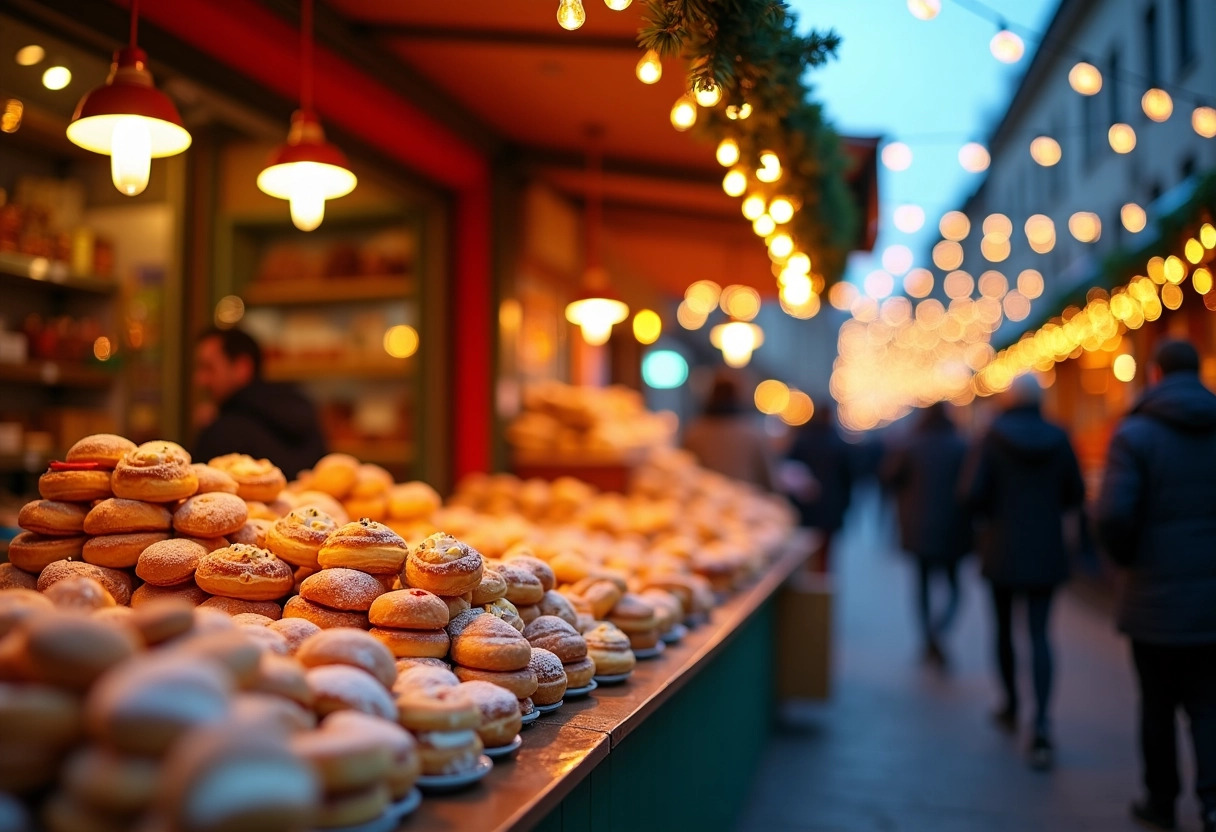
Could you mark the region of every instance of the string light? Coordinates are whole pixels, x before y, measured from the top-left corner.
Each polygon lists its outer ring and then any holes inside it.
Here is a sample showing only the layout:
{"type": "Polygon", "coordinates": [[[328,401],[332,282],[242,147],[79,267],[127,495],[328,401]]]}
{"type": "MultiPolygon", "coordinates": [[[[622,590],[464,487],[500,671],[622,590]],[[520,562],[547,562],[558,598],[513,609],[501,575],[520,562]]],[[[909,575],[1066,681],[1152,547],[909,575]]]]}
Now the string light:
{"type": "Polygon", "coordinates": [[[585,22],[586,16],[581,0],[560,0],[556,15],[559,25],[569,31],[578,30],[585,22]]]}
{"type": "Polygon", "coordinates": [[[711,108],[717,105],[721,101],[722,95],[722,90],[719,85],[713,84],[713,85],[702,87],[695,90],[693,94],[696,102],[699,106],[706,108],[711,108]]]}
{"type": "Polygon", "coordinates": [[[722,290],[720,286],[712,280],[699,280],[690,285],[686,290],[684,303],[688,305],[691,311],[701,315],[707,315],[717,307],[720,301],[722,290]]]}
{"type": "Polygon", "coordinates": [[[696,124],[697,116],[697,109],[695,101],[691,96],[684,94],[673,104],[670,114],[670,119],[673,126],[678,132],[685,132],[696,124]]]}
{"type": "Polygon", "coordinates": [[[793,252],[793,243],[792,238],[787,234],[782,232],[773,235],[770,239],[768,245],[768,249],[770,257],[777,260],[783,260],[793,252]]]}
{"type": "Polygon", "coordinates": [[[1032,269],[1026,269],[1019,273],[1016,284],[1018,292],[1028,299],[1033,300],[1041,296],[1044,288],[1044,282],[1042,274],[1036,270],[1032,269]]]}
{"type": "Polygon", "coordinates": [[[1159,88],[1151,88],[1142,95],[1141,106],[1146,116],[1156,122],[1160,123],[1169,119],[1173,111],[1173,101],[1168,92],[1159,88]]]}
{"type": "Polygon", "coordinates": [[[958,154],[959,162],[963,169],[969,172],[976,173],[984,171],[989,167],[991,160],[989,152],[982,144],[970,142],[961,147],[958,154]]]}
{"type": "Polygon", "coordinates": [[[941,10],[941,0],[907,0],[907,6],[910,13],[916,18],[923,21],[928,21],[937,17],[941,10]]]}
{"type": "Polygon", "coordinates": [[[766,212],[766,204],[763,197],[753,193],[743,200],[741,206],[741,210],[744,217],[749,220],[754,221],[766,212]]]}
{"type": "Polygon", "coordinates": [[[1022,39],[1016,34],[1002,26],[1001,30],[994,35],[990,42],[990,50],[993,56],[1002,63],[1011,64],[1018,62],[1023,57],[1025,50],[1025,45],[1022,39]]]}
{"type": "Polygon", "coordinates": [[[610,10],[617,11],[622,11],[628,8],[631,4],[633,0],[605,0],[605,4],[610,10]]]}
{"type": "Polygon", "coordinates": [[[1184,247],[1184,254],[1186,258],[1191,264],[1196,265],[1200,263],[1204,255],[1204,247],[1197,238],[1188,239],[1184,247]]]}
{"type": "Polygon", "coordinates": [[[787,197],[779,196],[773,199],[769,204],[767,212],[777,224],[785,224],[792,220],[794,213],[794,207],[792,202],[787,197]]]}
{"type": "Polygon", "coordinates": [[[982,223],[982,230],[985,236],[989,236],[999,239],[1007,239],[1011,236],[1013,228],[1012,223],[1008,216],[1000,213],[994,213],[987,216],[982,223]]]}
{"type": "Polygon", "coordinates": [[[749,103],[745,102],[740,105],[731,104],[725,108],[725,112],[728,118],[732,120],[745,120],[751,115],[753,107],[749,103]]]}
{"type": "Polygon", "coordinates": [[[884,146],[881,152],[882,163],[890,170],[898,172],[906,170],[912,165],[913,155],[910,147],[902,142],[893,142],[884,146]]]}
{"type": "Polygon", "coordinates": [[[914,298],[925,298],[932,292],[934,281],[933,273],[923,268],[917,268],[910,271],[904,276],[903,285],[905,293],[914,298]]]}
{"type": "Polygon", "coordinates": [[[1101,222],[1097,214],[1090,212],[1076,212],[1070,216],[1068,224],[1070,232],[1074,238],[1083,243],[1095,243],[1101,236],[1101,222]]]}
{"type": "Polygon", "coordinates": [[[856,301],[859,295],[857,287],[850,283],[842,281],[833,285],[828,293],[829,304],[834,308],[841,311],[848,311],[856,301]]]}
{"type": "Polygon", "coordinates": [[[925,218],[924,210],[919,205],[905,204],[896,208],[893,215],[894,226],[901,232],[911,234],[920,230],[923,226],[925,218]]]}
{"type": "Polygon", "coordinates": [[[746,174],[741,170],[736,168],[727,172],[723,179],[723,189],[726,194],[733,197],[738,197],[743,195],[747,189],[748,183],[746,174]]]}
{"type": "Polygon", "coordinates": [[[766,150],[759,154],[760,167],[755,173],[755,177],[760,181],[766,183],[772,183],[778,181],[781,177],[783,172],[779,157],[772,150],[766,150]]]}
{"type": "Polygon", "coordinates": [[[776,224],[772,217],[767,214],[762,214],[753,221],[753,230],[757,236],[767,238],[775,232],[776,224]]]}
{"type": "Polygon", "coordinates": [[[638,80],[647,85],[652,85],[658,82],[662,76],[662,65],[659,54],[653,49],[649,49],[639,60],[635,69],[635,73],[638,80]]]}
{"type": "Polygon", "coordinates": [[[939,223],[939,231],[946,240],[958,242],[966,238],[970,232],[970,219],[960,211],[950,211],[943,215],[939,223]]]}
{"type": "Polygon", "coordinates": [[[740,157],[740,149],[738,143],[732,138],[725,138],[719,144],[716,150],[716,159],[721,166],[729,168],[737,163],[740,157]]]}
{"type": "Polygon", "coordinates": [[[1212,138],[1216,137],[1216,109],[1206,106],[1199,106],[1194,109],[1192,113],[1192,126],[1194,131],[1199,135],[1205,138],[1212,138]]]}
{"type": "Polygon", "coordinates": [[[1135,148],[1137,140],[1134,129],[1126,123],[1115,123],[1108,130],[1108,140],[1112,149],[1117,153],[1124,154],[1130,153],[1135,148]]]}
{"type": "Polygon", "coordinates": [[[1092,64],[1082,61],[1074,65],[1069,72],[1068,77],[1069,83],[1073,90],[1082,95],[1090,96],[1095,95],[1102,89],[1103,81],[1101,72],[1092,64]]]}
{"type": "Polygon", "coordinates": [[[864,278],[863,285],[866,295],[875,300],[880,300],[889,296],[894,289],[894,277],[889,273],[882,270],[874,270],[864,278]]]}
{"type": "Polygon", "coordinates": [[[632,326],[634,335],[637,341],[642,344],[647,345],[655,343],[661,335],[662,329],[662,322],[660,316],[652,310],[643,309],[638,311],[634,317],[632,326]]]}
{"type": "Polygon", "coordinates": [[[1200,241],[1204,247],[1210,250],[1216,248],[1216,227],[1211,223],[1205,223],[1200,227],[1199,237],[1200,241]]]}
{"type": "Polygon", "coordinates": [[[1042,214],[1036,214],[1031,216],[1025,221],[1024,228],[1028,243],[1037,251],[1036,245],[1040,246],[1054,242],[1055,235],[1054,224],[1050,218],[1042,214]]]}
{"type": "Polygon", "coordinates": [[[777,380],[769,379],[759,383],[755,389],[754,396],[754,401],[758,410],[767,415],[775,415],[781,412],[789,403],[790,395],[790,390],[786,384],[777,380]]]}
{"type": "Polygon", "coordinates": [[[962,265],[964,257],[962,246],[957,242],[950,240],[942,240],[935,245],[932,252],[932,258],[935,265],[943,271],[950,271],[958,268],[962,265]]]}
{"type": "Polygon", "coordinates": [[[1062,159],[1062,150],[1057,140],[1047,136],[1038,136],[1030,144],[1030,154],[1033,160],[1038,164],[1045,167],[1052,167],[1062,159]]]}
{"type": "Polygon", "coordinates": [[[910,248],[901,244],[896,244],[887,247],[882,254],[882,265],[885,270],[896,276],[906,274],[911,267],[913,260],[913,254],[910,248]]]}
{"type": "Polygon", "coordinates": [[[1121,221],[1125,229],[1131,233],[1138,233],[1146,228],[1147,220],[1147,216],[1145,211],[1142,207],[1135,203],[1128,203],[1122,206],[1120,213],[1121,221]]]}

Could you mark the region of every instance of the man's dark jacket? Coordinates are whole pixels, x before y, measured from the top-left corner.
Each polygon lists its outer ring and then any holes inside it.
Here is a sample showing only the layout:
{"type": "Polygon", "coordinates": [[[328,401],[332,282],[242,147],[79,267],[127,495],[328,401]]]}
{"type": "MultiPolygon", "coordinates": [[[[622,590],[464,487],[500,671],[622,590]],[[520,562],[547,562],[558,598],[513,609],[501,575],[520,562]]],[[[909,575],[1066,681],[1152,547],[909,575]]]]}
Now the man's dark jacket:
{"type": "Polygon", "coordinates": [[[1016,589],[1045,588],[1063,583],[1069,576],[1069,557],[1064,538],[1063,517],[1068,510],[1079,508],[1084,500],[1084,485],[1077,460],[1065,431],[1043,419],[1037,405],[1013,407],[996,418],[977,450],[963,481],[963,494],[972,510],[984,522],[977,540],[984,576],[998,586],[1016,589]]]}
{"type": "Polygon", "coordinates": [[[957,489],[967,455],[967,444],[947,418],[920,422],[901,443],[890,451],[881,468],[882,482],[896,494],[902,549],[929,563],[947,565],[956,562],[971,550],[971,518],[963,501],[958,498],[957,489]]]}
{"type": "Polygon", "coordinates": [[[221,405],[216,419],[199,433],[192,452],[196,462],[204,462],[226,453],[245,453],[256,458],[266,458],[278,466],[289,479],[315,464],[326,452],[325,443],[314,407],[297,389],[290,385],[255,382],[235,392],[221,405]]]}
{"type": "Polygon", "coordinates": [[[1161,644],[1216,643],[1216,396],[1202,386],[1196,373],[1172,373],[1159,384],[1147,391],[1120,425],[1112,439],[1096,518],[1099,537],[1110,557],[1127,569],[1118,616],[1119,628],[1135,640],[1161,644]]]}

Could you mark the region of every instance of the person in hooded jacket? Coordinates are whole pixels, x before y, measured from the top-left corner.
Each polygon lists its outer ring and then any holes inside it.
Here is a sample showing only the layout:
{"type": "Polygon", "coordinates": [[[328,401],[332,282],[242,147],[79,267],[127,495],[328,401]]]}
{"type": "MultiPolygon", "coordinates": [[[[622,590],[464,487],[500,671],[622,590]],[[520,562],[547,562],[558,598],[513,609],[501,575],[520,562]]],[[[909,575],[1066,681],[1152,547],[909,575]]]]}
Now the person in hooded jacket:
{"type": "Polygon", "coordinates": [[[991,584],[996,626],[996,657],[1006,701],[995,717],[999,726],[1013,733],[1017,729],[1019,708],[1011,616],[1015,600],[1025,604],[1033,654],[1033,674],[1036,708],[1030,754],[1031,765],[1038,769],[1050,768],[1053,758],[1049,713],[1054,664],[1049,638],[1049,616],[1054,592],[1069,576],[1069,558],[1064,529],[1065,514],[1080,509],[1084,498],[1084,484],[1077,459],[1065,431],[1043,419],[1040,409],[1041,389],[1032,375],[1019,377],[1005,396],[1006,409],[994,421],[978,447],[962,482],[963,496],[981,523],[977,540],[983,575],[991,584]]]}
{"type": "Polygon", "coordinates": [[[855,478],[854,473],[855,462],[853,448],[844,439],[837,428],[835,411],[829,402],[823,402],[816,407],[810,420],[799,429],[787,454],[787,459],[802,464],[816,483],[805,493],[793,495],[802,526],[818,530],[821,536],[818,550],[810,561],[815,572],[831,572],[832,540],[843,526],[846,513],[850,505],[855,478]]]}
{"type": "Polygon", "coordinates": [[[1216,832],[1216,550],[1216,397],[1199,382],[1199,355],[1186,341],[1166,341],[1157,349],[1151,373],[1155,381],[1120,424],[1111,441],[1096,516],[1099,539],[1110,556],[1126,573],[1118,613],[1118,626],[1129,638],[1140,689],[1140,739],[1146,799],[1131,806],[1135,818],[1160,828],[1173,828],[1176,799],[1180,790],[1176,745],[1176,711],[1186,711],[1197,764],[1196,791],[1202,805],[1204,832],[1216,832]]]}
{"type": "Polygon", "coordinates": [[[937,402],[925,408],[907,436],[890,450],[881,465],[880,474],[883,483],[896,497],[902,549],[916,558],[919,568],[918,612],[923,637],[925,658],[938,665],[947,661],[940,642],[954,620],[959,604],[958,564],[971,547],[971,520],[965,505],[958,499],[957,488],[967,454],[967,444],[947,414],[945,403],[937,402]],[[939,574],[945,581],[948,594],[945,608],[935,614],[932,601],[932,583],[939,574]]]}
{"type": "Polygon", "coordinates": [[[310,401],[292,385],[265,382],[262,378],[262,353],[256,339],[238,328],[211,328],[202,333],[195,344],[195,384],[206,393],[213,411],[199,431],[191,451],[197,461],[203,462],[227,453],[245,453],[256,458],[266,458],[278,466],[289,479],[316,463],[327,451],[315,409],[310,401]]]}

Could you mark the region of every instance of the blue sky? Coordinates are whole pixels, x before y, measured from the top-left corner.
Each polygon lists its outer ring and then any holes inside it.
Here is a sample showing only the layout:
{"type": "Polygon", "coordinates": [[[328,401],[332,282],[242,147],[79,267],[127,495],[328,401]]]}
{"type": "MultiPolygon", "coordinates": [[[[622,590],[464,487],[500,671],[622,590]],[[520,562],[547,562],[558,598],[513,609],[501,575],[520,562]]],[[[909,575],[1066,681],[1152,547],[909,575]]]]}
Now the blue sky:
{"type": "MultiPolygon", "coordinates": [[[[933,21],[919,21],[908,12],[906,0],[788,0],[799,17],[799,28],[833,28],[844,38],[836,61],[810,75],[814,97],[823,102],[838,130],[845,134],[878,135],[908,143],[913,151],[913,165],[904,172],[892,172],[880,167],[881,228],[873,256],[854,256],[848,277],[856,281],[880,265],[880,254],[888,244],[907,244],[916,256],[915,265],[926,265],[927,251],[938,238],[937,220],[944,212],[958,207],[984,176],[963,171],[958,161],[958,148],[969,140],[982,142],[1003,113],[1037,43],[1026,37],[1026,54],[1017,65],[1000,64],[989,52],[989,42],[998,27],[954,0],[942,0],[942,11],[933,21]],[[897,205],[915,203],[925,209],[925,225],[917,234],[904,234],[893,226],[891,216],[897,205]]],[[[1043,32],[1060,0],[984,0],[984,4],[1000,13],[1014,31],[1025,36],[1027,30],[1043,32]]]]}

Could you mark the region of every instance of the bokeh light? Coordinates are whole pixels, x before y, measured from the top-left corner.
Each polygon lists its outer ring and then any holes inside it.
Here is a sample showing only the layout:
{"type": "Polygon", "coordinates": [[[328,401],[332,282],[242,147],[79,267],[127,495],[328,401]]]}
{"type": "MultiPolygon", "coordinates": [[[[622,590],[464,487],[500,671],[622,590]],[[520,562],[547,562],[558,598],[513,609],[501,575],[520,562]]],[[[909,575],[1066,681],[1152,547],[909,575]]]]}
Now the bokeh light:
{"type": "Polygon", "coordinates": [[[418,331],[411,326],[402,324],[390,327],[385,333],[383,340],[383,346],[386,353],[395,358],[402,359],[412,356],[418,351],[420,341],[418,331]]]}
{"type": "Polygon", "coordinates": [[[759,411],[767,415],[775,415],[783,411],[790,401],[790,389],[786,384],[778,380],[770,379],[760,382],[757,386],[754,393],[754,402],[759,411]]]}
{"type": "Polygon", "coordinates": [[[925,298],[932,292],[934,281],[933,273],[923,267],[910,270],[905,276],[903,282],[904,291],[912,298],[925,298]]]}
{"type": "Polygon", "coordinates": [[[944,240],[937,243],[933,248],[932,257],[934,263],[941,271],[950,271],[958,268],[962,265],[964,257],[962,246],[957,242],[949,240],[944,240]]]}
{"type": "Polygon", "coordinates": [[[648,345],[655,343],[661,335],[662,329],[662,321],[660,317],[654,310],[642,309],[635,314],[633,321],[633,334],[640,344],[648,345]]]}
{"type": "Polygon", "coordinates": [[[1074,65],[1069,72],[1068,77],[1070,85],[1077,93],[1088,96],[1096,95],[1101,89],[1103,84],[1103,79],[1100,71],[1091,64],[1083,61],[1074,65]]]}
{"type": "Polygon", "coordinates": [[[1135,378],[1137,366],[1135,359],[1132,355],[1124,353],[1116,356],[1111,364],[1114,377],[1119,381],[1125,383],[1131,382],[1135,378]]]}
{"type": "Polygon", "coordinates": [[[892,274],[897,276],[905,274],[911,268],[913,260],[913,254],[910,248],[901,244],[896,244],[887,247],[884,251],[882,257],[882,264],[884,269],[892,274]]]}
{"type": "Polygon", "coordinates": [[[894,212],[893,219],[895,227],[901,232],[911,234],[917,232],[923,227],[925,218],[924,210],[919,205],[911,204],[897,206],[894,212]]]}
{"type": "Polygon", "coordinates": [[[966,238],[970,231],[970,219],[960,211],[950,211],[943,215],[939,223],[939,230],[943,238],[950,241],[960,241],[966,238]]]}
{"type": "Polygon", "coordinates": [[[1144,230],[1147,224],[1147,216],[1145,211],[1142,207],[1135,203],[1128,203],[1122,206],[1120,213],[1121,221],[1125,229],[1131,233],[1138,233],[1144,230]]]}
{"type": "Polygon", "coordinates": [[[904,142],[893,142],[884,146],[881,152],[881,159],[884,166],[893,171],[905,171],[911,166],[913,159],[912,149],[904,142]]]}
{"type": "Polygon", "coordinates": [[[1045,167],[1055,166],[1062,158],[1062,150],[1060,144],[1053,138],[1046,136],[1039,136],[1031,141],[1029,149],[1032,159],[1038,164],[1045,167]]]}
{"type": "Polygon", "coordinates": [[[963,169],[969,172],[976,173],[986,170],[991,162],[990,154],[984,146],[975,142],[969,142],[961,147],[958,153],[959,162],[963,169]]]}

